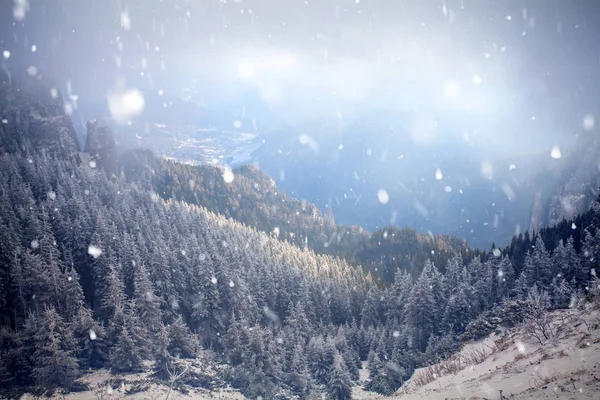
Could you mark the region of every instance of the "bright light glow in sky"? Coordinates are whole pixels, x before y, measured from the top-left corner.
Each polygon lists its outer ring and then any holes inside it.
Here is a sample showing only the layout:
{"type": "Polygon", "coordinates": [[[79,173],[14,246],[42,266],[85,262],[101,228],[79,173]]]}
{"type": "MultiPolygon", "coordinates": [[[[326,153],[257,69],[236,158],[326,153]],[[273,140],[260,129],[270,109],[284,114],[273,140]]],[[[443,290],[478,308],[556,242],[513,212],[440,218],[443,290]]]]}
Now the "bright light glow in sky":
{"type": "Polygon", "coordinates": [[[495,137],[523,147],[523,140],[546,148],[562,141],[561,135],[572,136],[558,127],[581,123],[584,113],[598,109],[597,52],[591,39],[595,25],[590,9],[559,0],[498,2],[489,0],[447,2],[435,1],[314,1],[248,0],[240,1],[128,0],[104,2],[62,2],[60,6],[33,0],[15,15],[11,1],[3,2],[0,9],[1,51],[5,62],[17,62],[51,73],[63,88],[68,80],[76,88],[79,110],[96,109],[96,98],[106,99],[106,92],[120,80],[143,93],[162,91],[205,107],[227,107],[243,98],[256,98],[254,106],[277,107],[277,114],[284,122],[297,123],[343,112],[347,119],[378,109],[411,110],[417,115],[439,116],[455,113],[460,124],[446,129],[478,132],[470,137],[484,145],[496,146],[495,137]]]}
{"type": "Polygon", "coordinates": [[[452,98],[459,96],[461,93],[461,88],[460,84],[456,81],[452,80],[445,83],[444,88],[444,93],[447,97],[452,98]]]}

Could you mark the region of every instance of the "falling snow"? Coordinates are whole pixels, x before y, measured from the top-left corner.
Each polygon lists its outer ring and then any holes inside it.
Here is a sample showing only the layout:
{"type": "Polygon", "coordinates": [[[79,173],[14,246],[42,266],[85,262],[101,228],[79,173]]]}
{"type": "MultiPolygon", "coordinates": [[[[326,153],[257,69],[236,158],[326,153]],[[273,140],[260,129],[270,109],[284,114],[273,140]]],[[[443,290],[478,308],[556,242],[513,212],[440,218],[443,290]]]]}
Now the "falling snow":
{"type": "Polygon", "coordinates": [[[136,89],[131,89],[123,91],[112,91],[108,93],[107,98],[110,112],[115,121],[119,123],[124,124],[139,115],[143,111],[145,103],[144,97],[140,91],[136,89]]]}
{"type": "Polygon", "coordinates": [[[583,129],[586,131],[591,131],[594,129],[595,123],[595,119],[593,115],[589,114],[588,114],[584,116],[583,121],[583,129]]]}
{"type": "Polygon", "coordinates": [[[14,0],[13,12],[13,16],[15,20],[19,21],[23,21],[25,19],[26,15],[30,10],[30,5],[28,0],[14,0]]]}
{"type": "Polygon", "coordinates": [[[88,248],[88,254],[92,256],[95,259],[99,257],[103,253],[101,248],[97,246],[93,245],[89,245],[88,248]]]}
{"type": "Polygon", "coordinates": [[[230,167],[225,167],[222,176],[224,181],[228,184],[232,183],[234,179],[234,174],[230,167]]]}
{"type": "Polygon", "coordinates": [[[306,145],[315,153],[319,152],[319,147],[317,143],[312,137],[305,134],[303,134],[299,136],[299,141],[302,145],[306,145]]]}
{"type": "Polygon", "coordinates": [[[377,197],[379,202],[384,205],[388,203],[390,198],[386,190],[382,189],[380,189],[377,193],[377,197]]]}

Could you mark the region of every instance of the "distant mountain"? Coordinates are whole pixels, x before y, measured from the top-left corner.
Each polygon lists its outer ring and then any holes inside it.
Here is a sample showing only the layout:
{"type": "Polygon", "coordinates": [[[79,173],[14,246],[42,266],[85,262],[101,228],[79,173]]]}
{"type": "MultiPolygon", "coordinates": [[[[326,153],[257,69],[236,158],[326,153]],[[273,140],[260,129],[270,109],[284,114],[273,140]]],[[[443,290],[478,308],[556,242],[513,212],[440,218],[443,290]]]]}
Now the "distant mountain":
{"type": "Polygon", "coordinates": [[[290,127],[263,136],[265,143],[254,154],[256,163],[276,180],[279,187],[288,193],[316,204],[321,208],[330,206],[338,223],[361,225],[368,230],[375,230],[386,225],[409,226],[419,231],[453,235],[468,240],[474,247],[489,248],[493,242],[506,245],[513,234],[529,229],[536,230],[585,211],[594,200],[600,177],[598,162],[600,148],[589,132],[578,139],[572,149],[564,149],[560,158],[550,158],[550,151],[514,156],[487,154],[449,128],[454,117],[433,119],[411,112],[379,111],[351,121],[323,121],[290,127]]]}

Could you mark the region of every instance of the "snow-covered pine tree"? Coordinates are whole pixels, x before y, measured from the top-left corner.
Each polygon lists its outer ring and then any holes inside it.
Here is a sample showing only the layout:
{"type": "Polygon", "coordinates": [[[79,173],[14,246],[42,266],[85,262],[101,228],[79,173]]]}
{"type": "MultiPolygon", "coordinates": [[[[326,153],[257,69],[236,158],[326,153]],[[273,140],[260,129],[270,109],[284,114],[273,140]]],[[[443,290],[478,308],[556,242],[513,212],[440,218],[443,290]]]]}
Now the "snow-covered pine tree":
{"type": "Polygon", "coordinates": [[[141,370],[143,360],[142,353],[131,336],[126,327],[122,327],[117,337],[115,345],[111,348],[110,357],[111,372],[137,372],[141,370]]]}
{"type": "Polygon", "coordinates": [[[413,338],[414,346],[418,349],[424,351],[427,345],[430,335],[434,332],[437,304],[436,306],[433,290],[432,279],[430,275],[431,268],[426,267],[430,262],[428,261],[421,274],[413,286],[411,293],[405,306],[405,322],[413,338]]]}
{"type": "Polygon", "coordinates": [[[104,328],[92,318],[92,311],[81,305],[77,315],[73,319],[71,327],[74,338],[79,344],[78,358],[81,369],[93,368],[99,368],[103,366],[108,359],[108,352],[104,328]]]}
{"type": "Polygon", "coordinates": [[[294,348],[291,361],[290,372],[289,371],[287,382],[295,393],[301,398],[306,398],[311,390],[311,381],[308,369],[308,366],[304,349],[301,343],[297,343],[294,348]]]}
{"type": "Polygon", "coordinates": [[[307,354],[307,358],[309,370],[316,383],[321,384],[326,384],[333,362],[334,353],[336,352],[334,345],[329,341],[325,341],[322,336],[318,336],[311,339],[308,345],[307,354]]]}
{"type": "Polygon", "coordinates": [[[168,334],[170,342],[169,341],[168,352],[178,358],[193,358],[196,356],[198,349],[198,344],[196,336],[192,335],[187,326],[180,315],[168,327],[168,334]]]}
{"type": "Polygon", "coordinates": [[[413,283],[412,276],[406,271],[402,269],[398,269],[395,275],[394,282],[386,292],[385,315],[388,321],[396,320],[399,321],[404,321],[404,307],[409,298],[413,283]]]}
{"type": "Polygon", "coordinates": [[[32,372],[36,382],[40,387],[52,388],[60,387],[68,389],[80,373],[76,356],[77,346],[70,330],[61,317],[53,307],[46,307],[41,315],[35,319],[37,330],[33,338],[34,351],[32,356],[33,366],[32,372]]]}
{"type": "Polygon", "coordinates": [[[333,400],[350,400],[352,395],[352,388],[350,376],[346,370],[341,355],[337,352],[335,352],[330,374],[329,374],[326,385],[327,398],[333,400]]]}

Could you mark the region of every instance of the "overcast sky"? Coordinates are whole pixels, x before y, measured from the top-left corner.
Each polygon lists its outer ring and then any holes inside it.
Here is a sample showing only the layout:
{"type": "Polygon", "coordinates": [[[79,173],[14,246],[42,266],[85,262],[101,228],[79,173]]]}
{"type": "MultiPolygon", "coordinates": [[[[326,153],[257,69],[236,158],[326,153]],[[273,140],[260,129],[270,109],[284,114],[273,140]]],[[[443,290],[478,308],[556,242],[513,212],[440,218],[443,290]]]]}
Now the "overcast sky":
{"type": "Polygon", "coordinates": [[[63,89],[79,96],[79,104],[105,102],[107,92],[116,87],[136,88],[145,93],[158,90],[192,100],[207,107],[226,103],[251,92],[286,115],[305,120],[326,114],[385,108],[452,113],[474,120],[471,125],[514,143],[527,137],[545,146],[567,140],[582,130],[583,117],[600,111],[600,40],[600,5],[594,0],[471,1],[387,0],[120,0],[73,0],[67,1],[1,0],[0,29],[4,64],[34,65],[55,77],[63,89]]]}

